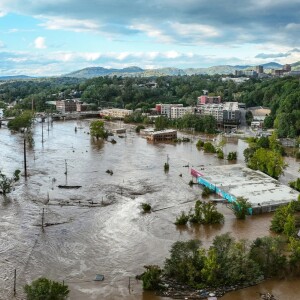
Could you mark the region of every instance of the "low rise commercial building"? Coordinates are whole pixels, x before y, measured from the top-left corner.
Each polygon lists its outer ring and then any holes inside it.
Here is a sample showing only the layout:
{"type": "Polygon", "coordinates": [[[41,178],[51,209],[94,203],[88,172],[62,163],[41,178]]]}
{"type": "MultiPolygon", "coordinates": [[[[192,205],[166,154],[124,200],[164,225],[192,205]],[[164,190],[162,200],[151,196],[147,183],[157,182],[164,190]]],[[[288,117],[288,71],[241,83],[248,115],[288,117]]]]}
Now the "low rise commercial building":
{"type": "Polygon", "coordinates": [[[110,117],[116,119],[123,119],[127,116],[132,114],[133,112],[133,110],[121,109],[114,108],[112,109],[105,109],[100,111],[100,116],[103,117],[110,117]]]}
{"type": "Polygon", "coordinates": [[[64,100],[57,100],[56,103],[56,109],[57,111],[62,113],[71,112],[75,112],[77,107],[76,106],[76,100],[72,99],[68,99],[64,100]]]}
{"type": "Polygon", "coordinates": [[[169,130],[155,131],[150,133],[146,136],[147,138],[147,140],[155,142],[156,141],[171,141],[177,138],[177,131],[175,130],[167,129],[169,130]]]}

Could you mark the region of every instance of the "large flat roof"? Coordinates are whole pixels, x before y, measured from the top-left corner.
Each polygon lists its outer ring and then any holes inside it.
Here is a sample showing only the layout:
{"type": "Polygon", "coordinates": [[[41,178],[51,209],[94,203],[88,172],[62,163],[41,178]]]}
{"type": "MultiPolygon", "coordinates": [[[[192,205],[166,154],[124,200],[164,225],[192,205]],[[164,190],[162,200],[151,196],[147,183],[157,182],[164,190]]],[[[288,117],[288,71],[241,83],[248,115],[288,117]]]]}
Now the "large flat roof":
{"type": "Polygon", "coordinates": [[[228,165],[212,167],[205,167],[205,169],[201,171],[204,175],[202,177],[226,192],[236,197],[240,197],[241,196],[247,198],[253,207],[264,206],[269,206],[287,204],[293,200],[297,200],[299,193],[296,191],[263,173],[259,171],[255,171],[240,164],[235,164],[233,165],[228,165]]]}

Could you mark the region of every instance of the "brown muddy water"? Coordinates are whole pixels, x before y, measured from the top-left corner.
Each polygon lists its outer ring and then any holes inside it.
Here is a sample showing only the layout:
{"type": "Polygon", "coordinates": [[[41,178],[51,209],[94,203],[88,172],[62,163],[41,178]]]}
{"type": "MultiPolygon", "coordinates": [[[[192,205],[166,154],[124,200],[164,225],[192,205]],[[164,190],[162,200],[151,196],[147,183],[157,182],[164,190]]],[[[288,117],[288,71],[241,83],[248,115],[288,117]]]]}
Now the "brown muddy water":
{"type": "MultiPolygon", "coordinates": [[[[7,199],[0,198],[0,300],[15,299],[13,295],[13,273],[17,270],[17,299],[24,299],[23,286],[42,275],[54,280],[64,281],[70,288],[70,299],[163,299],[151,293],[142,291],[141,284],[134,279],[135,275],[143,272],[143,266],[149,264],[162,265],[172,244],[176,241],[194,238],[200,239],[205,247],[209,246],[215,235],[230,232],[236,238],[254,239],[259,236],[269,235],[270,214],[250,217],[245,221],[236,220],[231,210],[222,204],[218,204],[218,208],[225,216],[225,225],[213,226],[198,226],[176,227],[173,223],[181,210],[188,211],[201,196],[201,188],[197,186],[189,187],[191,165],[197,168],[228,163],[196,149],[195,142],[182,144],[150,144],[131,129],[127,131],[126,138],[115,137],[117,144],[93,142],[88,134],[89,120],[79,123],[72,121],[54,123],[49,130],[44,125],[44,142],[42,143],[41,124],[36,124],[34,131],[35,147],[28,151],[29,178],[26,182],[23,176],[7,199]],[[153,212],[146,214],[141,213],[140,205],[144,202],[150,202],[153,212]],[[81,185],[81,189],[59,189],[58,185],[66,183],[70,185],[81,185]],[[170,160],[170,171],[166,175],[162,169],[168,155],[170,160]],[[50,225],[41,230],[42,208],[45,208],[45,224],[50,225]],[[103,274],[106,279],[102,282],[92,281],[96,274],[103,274]],[[107,168],[113,170],[113,176],[106,173],[107,168]],[[65,174],[65,161],[67,165],[67,178],[65,174]],[[78,126],[77,134],[73,129],[78,126]],[[130,290],[128,287],[130,277],[130,290]]],[[[268,291],[278,295],[278,299],[300,299],[300,279],[288,281],[266,281],[258,286],[225,295],[223,299],[259,299],[258,292],[268,291]]],[[[0,131],[0,169],[6,174],[10,174],[16,169],[23,167],[23,144],[22,135],[12,134],[4,127],[0,131]]],[[[240,140],[229,140],[225,147],[225,152],[237,150],[239,154],[239,163],[243,163],[242,153],[247,144],[240,140]]],[[[287,172],[288,176],[296,178],[297,163],[291,159],[292,166],[287,172]]],[[[120,126],[120,124],[109,124],[109,126],[120,126]]]]}

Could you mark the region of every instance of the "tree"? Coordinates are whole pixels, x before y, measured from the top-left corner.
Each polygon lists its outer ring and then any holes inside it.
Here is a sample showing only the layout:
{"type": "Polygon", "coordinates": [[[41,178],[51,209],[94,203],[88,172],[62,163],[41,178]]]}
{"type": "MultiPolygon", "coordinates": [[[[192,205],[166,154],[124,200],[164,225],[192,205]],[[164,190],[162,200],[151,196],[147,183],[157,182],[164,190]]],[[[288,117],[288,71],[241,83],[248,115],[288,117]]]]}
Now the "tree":
{"type": "Polygon", "coordinates": [[[26,299],[29,300],[66,300],[69,293],[68,286],[62,284],[58,282],[52,281],[46,278],[39,278],[31,283],[31,285],[25,285],[24,290],[26,295],[26,299]]]}
{"type": "Polygon", "coordinates": [[[245,216],[249,214],[249,209],[251,209],[251,205],[246,198],[242,197],[237,197],[236,201],[233,201],[232,203],[234,211],[235,216],[239,219],[244,219],[247,217],[245,216]]]}
{"type": "Polygon", "coordinates": [[[218,263],[216,250],[214,248],[210,248],[205,258],[204,259],[204,265],[201,271],[201,274],[204,281],[209,285],[215,285],[217,282],[217,277],[220,266],[218,263]]]}
{"type": "Polygon", "coordinates": [[[232,160],[236,160],[237,158],[237,152],[229,152],[228,157],[227,155],[227,160],[232,161],[232,160]]]}
{"type": "Polygon", "coordinates": [[[99,138],[106,139],[107,139],[108,135],[108,133],[104,128],[104,122],[100,120],[94,120],[96,121],[92,121],[90,125],[90,132],[91,136],[95,137],[98,141],[99,138]]]}
{"type": "Polygon", "coordinates": [[[266,277],[272,276],[279,275],[283,272],[286,265],[286,257],[284,253],[285,251],[285,245],[284,241],[280,238],[276,237],[261,237],[263,238],[258,238],[252,243],[250,253],[250,257],[257,263],[258,263],[263,273],[266,277]]]}
{"type": "Polygon", "coordinates": [[[187,215],[183,210],[180,215],[176,217],[175,225],[186,225],[189,219],[189,215],[187,215]]]}
{"type": "Polygon", "coordinates": [[[270,229],[275,232],[278,233],[282,233],[284,230],[285,224],[289,215],[292,213],[293,213],[292,207],[290,205],[286,205],[284,206],[278,207],[275,212],[271,221],[271,225],[270,229]]]}
{"type": "Polygon", "coordinates": [[[23,113],[8,122],[8,128],[12,130],[17,131],[23,130],[30,127],[32,123],[33,115],[31,111],[24,111],[23,113]]]}
{"type": "Polygon", "coordinates": [[[170,251],[170,258],[165,259],[164,272],[168,277],[173,278],[178,281],[184,283],[188,283],[192,285],[200,281],[201,277],[201,270],[203,266],[204,262],[204,258],[201,254],[200,249],[201,242],[198,240],[190,240],[186,242],[178,241],[173,244],[170,251]]]}
{"type": "Polygon", "coordinates": [[[5,175],[0,171],[0,194],[1,192],[4,196],[5,195],[8,193],[10,193],[13,187],[14,183],[20,179],[20,176],[19,176],[21,172],[20,170],[15,170],[14,174],[12,178],[10,178],[5,175]]]}
{"type": "Polygon", "coordinates": [[[267,149],[261,148],[260,148],[255,151],[253,155],[248,161],[248,167],[255,170],[259,170],[268,175],[276,179],[278,179],[281,174],[282,174],[284,169],[286,165],[282,157],[278,152],[267,149]]]}
{"type": "Polygon", "coordinates": [[[286,236],[291,237],[295,236],[296,234],[296,233],[295,216],[290,214],[289,214],[284,225],[284,229],[283,231],[286,236]]]}
{"type": "Polygon", "coordinates": [[[159,131],[168,128],[169,124],[169,122],[168,118],[163,116],[160,116],[155,119],[155,130],[159,131]]]}
{"type": "Polygon", "coordinates": [[[211,142],[205,142],[203,146],[204,152],[209,153],[215,153],[216,151],[215,147],[214,146],[211,142]]]}
{"type": "Polygon", "coordinates": [[[149,265],[151,266],[145,266],[146,270],[146,272],[141,276],[143,283],[143,289],[146,290],[156,290],[158,289],[161,282],[161,280],[160,276],[162,271],[159,267],[154,265],[149,265]]]}

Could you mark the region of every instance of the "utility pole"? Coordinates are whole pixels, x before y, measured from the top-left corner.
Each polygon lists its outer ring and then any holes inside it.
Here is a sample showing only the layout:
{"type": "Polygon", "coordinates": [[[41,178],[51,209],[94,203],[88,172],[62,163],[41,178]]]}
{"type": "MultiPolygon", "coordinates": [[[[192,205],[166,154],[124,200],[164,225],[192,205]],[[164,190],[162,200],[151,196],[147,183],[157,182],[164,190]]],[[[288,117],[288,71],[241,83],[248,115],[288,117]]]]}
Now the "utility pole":
{"type": "Polygon", "coordinates": [[[44,207],[42,210],[42,229],[44,229],[44,207]]]}
{"type": "Polygon", "coordinates": [[[49,128],[50,122],[49,111],[47,114],[47,119],[48,131],[49,133],[49,128]]]}
{"type": "Polygon", "coordinates": [[[44,141],[43,138],[43,125],[44,121],[43,123],[43,118],[41,119],[42,121],[42,145],[44,141]]]}
{"type": "Polygon", "coordinates": [[[14,290],[13,288],[14,292],[14,296],[16,296],[16,268],[14,271],[14,290]]]}
{"type": "Polygon", "coordinates": [[[25,180],[27,180],[27,167],[26,152],[26,138],[24,135],[24,170],[25,180]]]}
{"type": "Polygon", "coordinates": [[[68,172],[67,167],[67,161],[65,158],[65,173],[64,173],[66,176],[66,186],[68,184],[67,181],[67,176],[68,172]]]}

